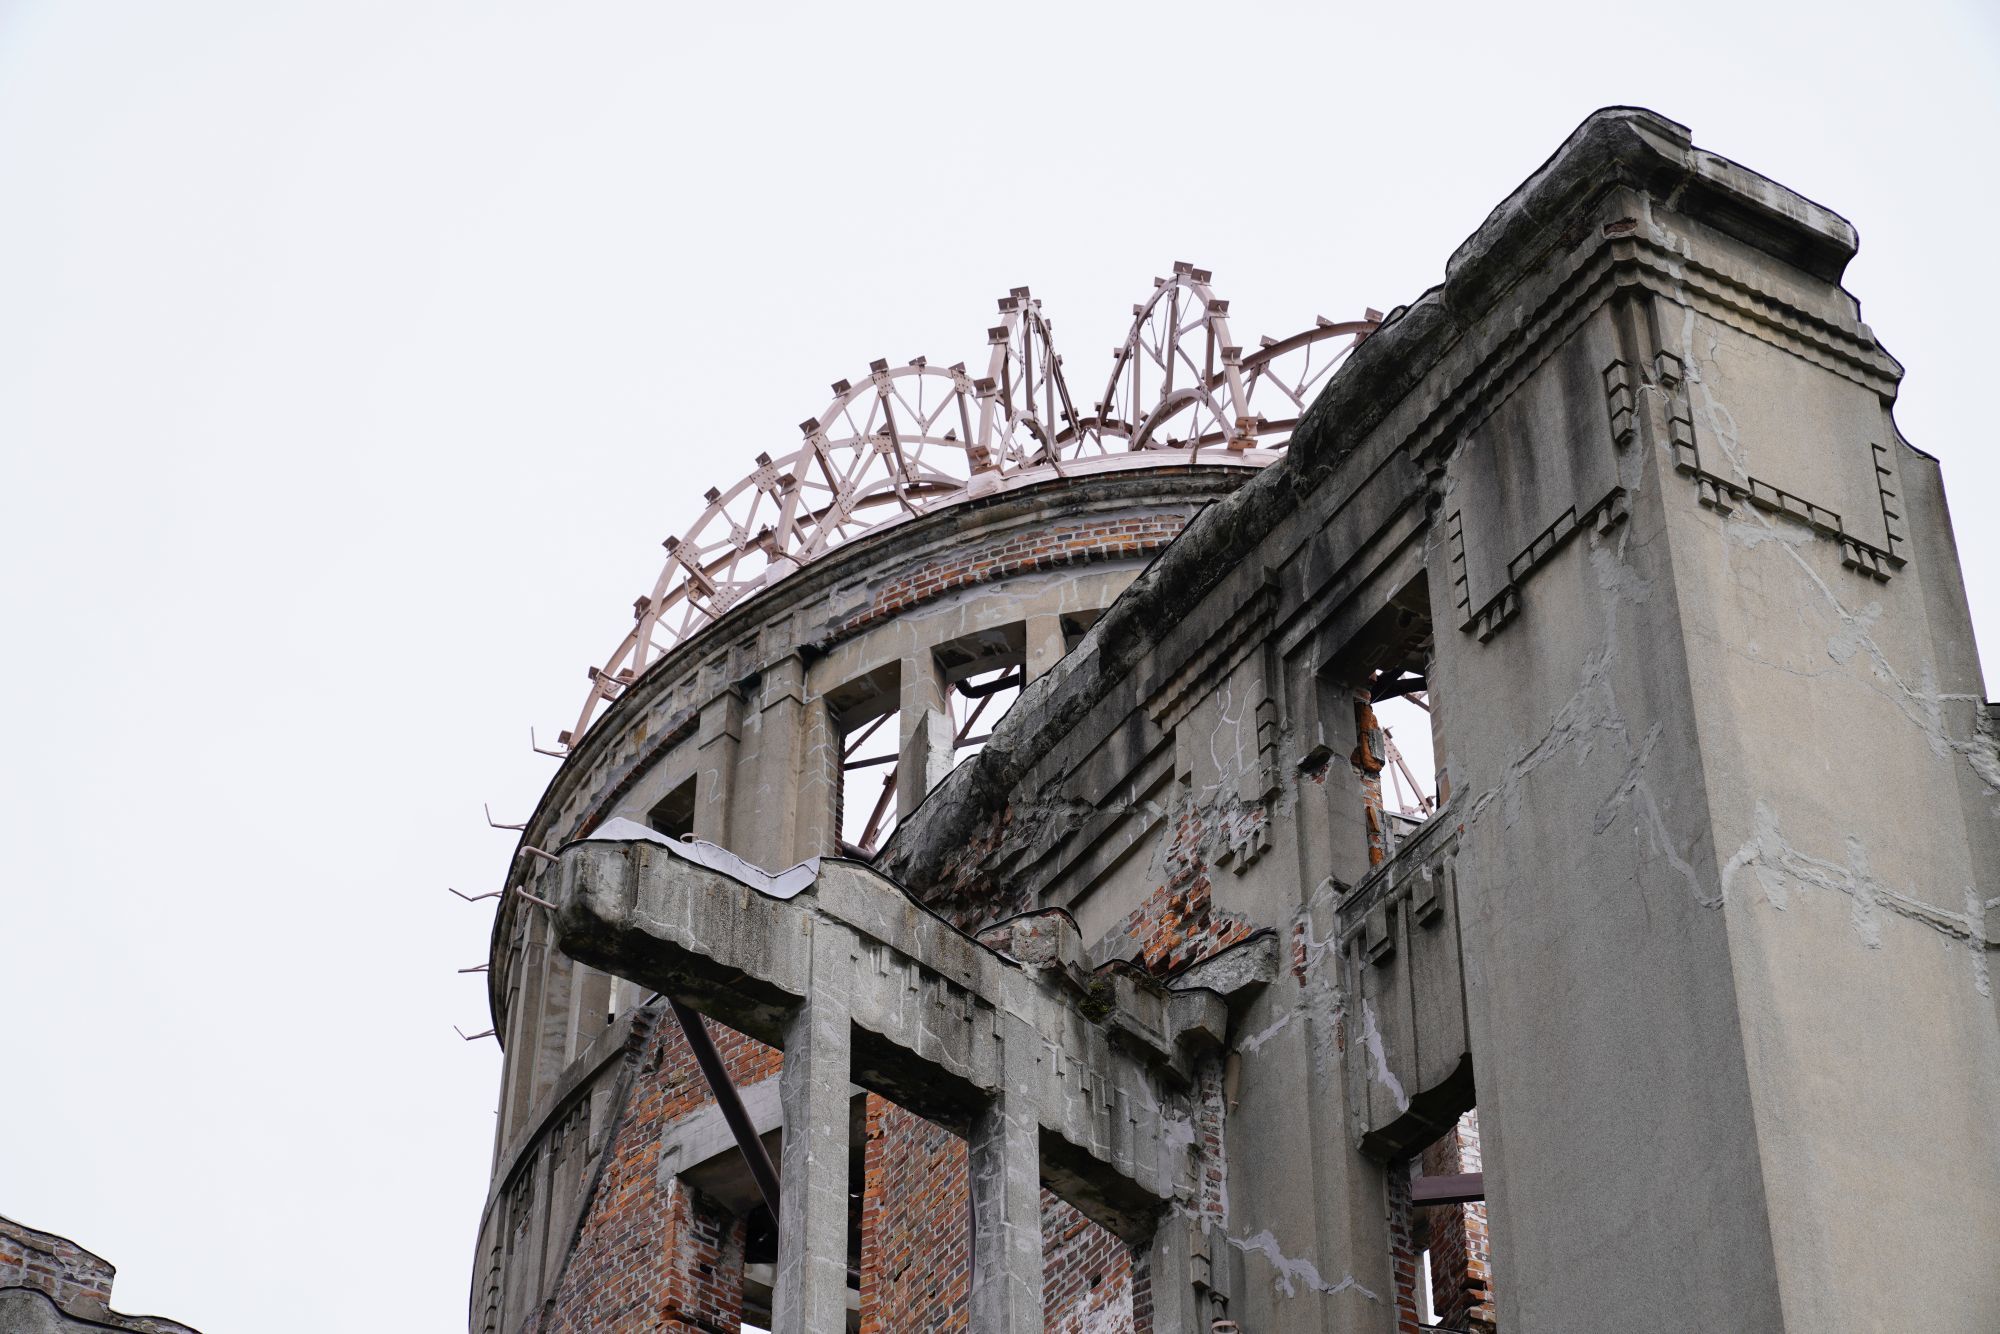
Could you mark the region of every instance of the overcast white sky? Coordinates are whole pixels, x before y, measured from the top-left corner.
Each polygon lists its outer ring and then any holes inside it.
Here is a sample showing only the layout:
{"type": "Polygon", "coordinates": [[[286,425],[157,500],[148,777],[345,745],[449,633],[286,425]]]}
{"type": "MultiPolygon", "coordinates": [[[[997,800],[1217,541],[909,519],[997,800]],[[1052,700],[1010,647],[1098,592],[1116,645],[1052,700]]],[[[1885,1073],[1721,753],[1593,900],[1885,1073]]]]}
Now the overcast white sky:
{"type": "Polygon", "coordinates": [[[1844,213],[1864,237],[1847,281],[1908,376],[1898,419],[1911,442],[1943,458],[1991,678],[2000,648],[2000,478],[1991,425],[2000,44],[1991,7],[1926,4],[1424,5],[832,6],[0,2],[0,696],[6,706],[0,919],[0,1213],[71,1236],[119,1265],[118,1304],[226,1334],[460,1330],[489,1157],[497,1050],[453,1035],[487,1027],[481,963],[490,913],[444,893],[497,887],[511,838],[483,827],[479,803],[519,820],[555,767],[526,744],[571,722],[583,687],[707,485],[729,483],[874,357],[974,358],[1002,292],[1031,282],[1075,368],[1100,365],[1153,276],[1179,258],[1212,268],[1244,340],[1408,301],[1439,278],[1448,252],[1597,105],[1641,102],[1691,125],[1698,140],[1844,213]]]}

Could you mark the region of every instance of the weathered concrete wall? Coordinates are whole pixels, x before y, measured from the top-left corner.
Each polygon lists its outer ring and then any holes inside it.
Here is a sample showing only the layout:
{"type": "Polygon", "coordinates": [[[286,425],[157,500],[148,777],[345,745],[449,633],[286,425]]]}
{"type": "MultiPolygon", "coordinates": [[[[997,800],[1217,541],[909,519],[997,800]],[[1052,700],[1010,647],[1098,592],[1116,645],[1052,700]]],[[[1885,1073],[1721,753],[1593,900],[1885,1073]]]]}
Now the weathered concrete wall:
{"type": "MultiPolygon", "coordinates": [[[[1392,315],[1358,348],[1294,435],[1288,457],[1243,485],[1128,479],[1095,501],[1080,487],[908,525],[735,611],[636,683],[578,746],[524,841],[550,853],[614,816],[644,817],[692,777],[693,831],[773,868],[834,848],[839,722],[900,706],[897,791],[903,821],[872,869],[831,862],[796,911],[719,880],[702,896],[629,850],[635,871],[581,843],[559,867],[529,854],[520,879],[560,903],[566,948],[630,980],[593,993],[592,973],[554,947],[556,927],[525,899],[508,899],[495,935],[496,1017],[508,1038],[509,1086],[495,1191],[529,1173],[555,1125],[600,1100],[619,1026],[579,1025],[656,987],[784,1048],[788,1179],[816,1184],[781,1226],[781,1325],[835,1319],[839,1187],[826,1165],[855,1151],[849,1077],[971,1138],[967,1191],[994,1228],[960,1299],[879,1292],[873,1319],[1043,1327],[1061,1284],[1040,1199],[1056,1197],[1128,1246],[1133,1329],[1185,1334],[1225,1320],[1257,1332],[1390,1331],[1414,1316],[1411,1247],[1465,1253],[1446,1287],[1457,1315],[1512,1329],[1623,1328],[1668,1311],[1677,1328],[1986,1330],[2000,1305],[2000,766],[1935,461],[1903,442],[1890,416],[1899,373],[1839,285],[1853,230],[1831,213],[1693,145],[1674,123],[1634,110],[1589,119],[1450,259],[1445,283],[1392,315]],[[1386,811],[1374,703],[1419,676],[1434,711],[1439,807],[1419,823],[1386,811]],[[945,774],[937,718],[952,663],[1016,661],[1034,681],[976,758],[945,774]],[[1476,1108],[1491,1305],[1472,1300],[1478,1229],[1460,1206],[1424,1214],[1410,1204],[1464,1150],[1432,1147],[1476,1108]],[[1205,1017],[1172,1043],[1131,1016],[1200,1006],[1205,1017]],[[1093,622],[1066,657],[1065,616],[1093,622]]],[[[959,1237],[953,1166],[903,1163],[909,1190],[931,1202],[900,1220],[876,1219],[874,1239],[959,1237]]],[[[474,1312],[512,1334],[536,1280],[474,1312]]],[[[1085,1309],[1124,1320],[1124,1290],[1085,1309]]]]}
{"type": "Polygon", "coordinates": [[[1453,257],[1446,285],[1390,318],[1316,405],[1286,461],[1201,517],[895,838],[881,865],[962,921],[989,905],[1071,904],[1103,953],[1130,952],[1126,918],[1191,864],[1229,866],[1169,948],[1139,953],[1170,968],[1201,957],[1203,918],[1288,931],[1294,967],[1242,1016],[1228,1128],[1229,1212],[1212,1236],[1235,1254],[1228,1311],[1249,1329],[1390,1328],[1389,1168],[1479,1104],[1502,1327],[1619,1327],[1641,1310],[1673,1309],[1699,1328],[1981,1328],[2000,1295],[1982,1252],[2000,1232],[2000,1040],[1991,981],[2000,774],[1934,462],[1902,442],[1889,415],[1898,373],[1837,283],[1854,234],[1827,211],[1689,145],[1683,129],[1642,112],[1596,116],[1453,257]],[[1352,704],[1381,670],[1427,676],[1450,794],[1439,815],[1388,859],[1352,704]]]}

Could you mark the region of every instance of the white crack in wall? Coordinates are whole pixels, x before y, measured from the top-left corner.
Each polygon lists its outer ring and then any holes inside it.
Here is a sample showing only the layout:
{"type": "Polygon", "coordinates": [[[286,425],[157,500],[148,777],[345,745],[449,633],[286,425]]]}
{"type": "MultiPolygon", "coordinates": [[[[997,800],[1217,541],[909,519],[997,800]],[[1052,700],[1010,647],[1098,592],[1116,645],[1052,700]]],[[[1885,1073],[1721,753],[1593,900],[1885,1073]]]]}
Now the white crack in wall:
{"type": "Polygon", "coordinates": [[[1300,1288],[1327,1295],[1353,1291],[1379,1304],[1379,1295],[1361,1284],[1349,1273],[1336,1282],[1327,1282],[1310,1259],[1288,1256],[1283,1253],[1275,1236],[1267,1229],[1245,1238],[1225,1236],[1229,1245],[1244,1253],[1262,1255],[1274,1268],[1273,1286],[1285,1298],[1297,1297],[1300,1288]]]}

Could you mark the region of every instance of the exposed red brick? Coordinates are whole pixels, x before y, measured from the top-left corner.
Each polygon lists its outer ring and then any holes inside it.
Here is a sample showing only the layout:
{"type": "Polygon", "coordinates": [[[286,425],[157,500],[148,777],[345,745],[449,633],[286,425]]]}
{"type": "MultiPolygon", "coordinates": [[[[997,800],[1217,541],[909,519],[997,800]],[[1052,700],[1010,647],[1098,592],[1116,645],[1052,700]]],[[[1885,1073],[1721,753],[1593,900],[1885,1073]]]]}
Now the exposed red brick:
{"type": "MultiPolygon", "coordinates": [[[[607,1156],[575,1246],[541,1312],[526,1328],[575,1334],[606,1330],[722,1332],[738,1330],[741,1321],[744,1225],[676,1180],[659,1181],[660,1133],[710,1102],[706,1085],[676,1024],[655,1022],[636,1029],[627,1060],[635,1063],[627,1102],[604,1150],[607,1156]]],[[[781,1067],[782,1053],[721,1026],[711,1026],[732,1078],[744,1084],[775,1075],[781,1067]]]]}
{"type": "MultiPolygon", "coordinates": [[[[967,1146],[961,1137],[872,1094],[866,1102],[867,1150],[862,1211],[861,1334],[928,1334],[967,1329],[971,1239],[967,1146]]],[[[1137,1265],[1132,1248],[1047,1190],[1042,1192],[1045,1328],[1051,1334],[1137,1334],[1137,1265]]]]}
{"type": "Polygon", "coordinates": [[[1041,530],[1032,535],[1012,537],[990,546],[959,549],[910,569],[877,589],[869,605],[852,614],[841,627],[843,633],[855,631],[957,588],[1095,559],[1122,559],[1151,553],[1170,543],[1187,523],[1184,514],[1160,514],[1120,520],[1099,520],[1041,530]]]}
{"type": "MultiPolygon", "coordinates": [[[[1427,1249],[1431,1254],[1431,1282],[1436,1325],[1477,1334],[1492,1334],[1496,1325],[1486,1207],[1483,1203],[1412,1207],[1408,1183],[1410,1164],[1405,1163],[1391,1172],[1389,1228],[1400,1330],[1418,1329],[1419,1255],[1427,1249]]],[[[1423,1150],[1417,1160],[1425,1175],[1447,1175],[1481,1170],[1477,1113],[1468,1111],[1447,1134],[1423,1150]]]]}
{"type": "Polygon", "coordinates": [[[1167,878],[1128,916],[1123,926],[1124,934],[1137,942],[1141,960],[1150,971],[1164,975],[1179,971],[1247,938],[1253,931],[1252,924],[1214,910],[1209,866],[1203,839],[1220,820],[1185,800],[1177,808],[1166,857],[1167,878]]]}

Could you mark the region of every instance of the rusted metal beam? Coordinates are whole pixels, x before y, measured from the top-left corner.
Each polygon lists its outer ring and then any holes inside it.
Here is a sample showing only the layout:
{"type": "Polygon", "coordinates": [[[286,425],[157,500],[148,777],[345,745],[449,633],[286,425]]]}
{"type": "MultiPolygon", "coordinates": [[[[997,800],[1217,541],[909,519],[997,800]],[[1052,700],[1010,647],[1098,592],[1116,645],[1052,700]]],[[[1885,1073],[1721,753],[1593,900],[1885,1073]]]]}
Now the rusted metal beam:
{"type": "Polygon", "coordinates": [[[774,1222],[779,1216],[779,1176],[732,1081],[702,1017],[676,1000],[669,999],[672,1009],[720,1110],[733,1135],[774,1222]]]}
{"type": "Polygon", "coordinates": [[[969,680],[957,682],[954,687],[962,696],[977,699],[995,694],[1007,689],[1021,687],[1024,683],[1024,673],[1018,669],[986,683],[975,683],[969,680]]]}
{"type": "Polygon", "coordinates": [[[1411,1200],[1413,1206],[1460,1204],[1483,1201],[1486,1197],[1482,1171],[1470,1173],[1413,1177],[1410,1182],[1411,1200]]]}

